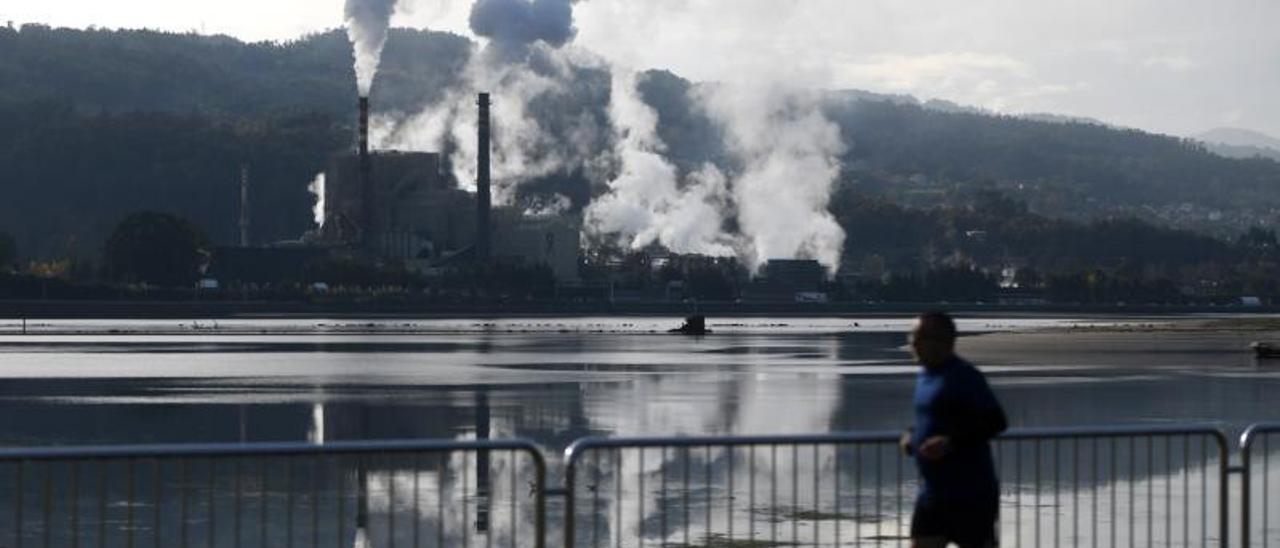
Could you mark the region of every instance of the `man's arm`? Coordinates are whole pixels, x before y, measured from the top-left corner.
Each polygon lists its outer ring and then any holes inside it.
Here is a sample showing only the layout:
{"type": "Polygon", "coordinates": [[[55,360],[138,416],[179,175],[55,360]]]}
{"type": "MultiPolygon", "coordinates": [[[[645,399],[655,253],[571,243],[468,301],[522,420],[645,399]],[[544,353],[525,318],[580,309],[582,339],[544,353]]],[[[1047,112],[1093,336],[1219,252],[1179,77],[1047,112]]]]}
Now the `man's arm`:
{"type": "Polygon", "coordinates": [[[965,400],[967,411],[965,418],[957,423],[955,429],[951,434],[951,443],[958,447],[970,446],[990,440],[1006,430],[1008,426],[1007,417],[983,375],[975,370],[965,387],[965,400]]]}

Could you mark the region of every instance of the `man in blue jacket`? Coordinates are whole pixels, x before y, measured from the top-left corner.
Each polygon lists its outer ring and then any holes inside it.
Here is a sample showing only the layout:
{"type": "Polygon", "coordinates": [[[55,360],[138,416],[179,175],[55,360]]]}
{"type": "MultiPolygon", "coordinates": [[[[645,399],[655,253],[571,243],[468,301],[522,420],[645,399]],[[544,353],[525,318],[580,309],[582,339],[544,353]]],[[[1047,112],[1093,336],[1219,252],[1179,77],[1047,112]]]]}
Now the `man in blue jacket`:
{"type": "Polygon", "coordinates": [[[918,318],[910,336],[910,345],[922,368],[918,377],[914,398],[915,426],[903,434],[901,445],[904,452],[915,457],[921,481],[911,525],[912,546],[919,548],[945,547],[950,542],[964,548],[992,547],[997,544],[996,522],[998,513],[999,491],[989,441],[1007,428],[1006,416],[981,372],[955,353],[956,328],[953,319],[944,312],[928,312],[918,318]]]}

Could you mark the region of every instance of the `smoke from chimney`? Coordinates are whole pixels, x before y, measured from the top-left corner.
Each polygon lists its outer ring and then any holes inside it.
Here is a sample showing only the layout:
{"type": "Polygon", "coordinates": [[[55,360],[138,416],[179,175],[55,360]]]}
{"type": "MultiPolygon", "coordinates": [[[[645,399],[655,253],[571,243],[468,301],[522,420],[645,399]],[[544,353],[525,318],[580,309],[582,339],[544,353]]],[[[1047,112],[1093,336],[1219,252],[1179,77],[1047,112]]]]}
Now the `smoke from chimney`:
{"type": "Polygon", "coordinates": [[[488,38],[503,50],[518,50],[540,41],[557,48],[571,41],[577,34],[573,22],[573,0],[477,0],[472,7],[469,22],[472,30],[476,35],[488,38]]]}
{"type": "Polygon", "coordinates": [[[353,46],[355,58],[355,68],[359,95],[365,98],[369,95],[372,83],[380,62],[382,51],[386,41],[391,17],[394,12],[397,0],[346,0],[344,12],[348,36],[353,46]]]}

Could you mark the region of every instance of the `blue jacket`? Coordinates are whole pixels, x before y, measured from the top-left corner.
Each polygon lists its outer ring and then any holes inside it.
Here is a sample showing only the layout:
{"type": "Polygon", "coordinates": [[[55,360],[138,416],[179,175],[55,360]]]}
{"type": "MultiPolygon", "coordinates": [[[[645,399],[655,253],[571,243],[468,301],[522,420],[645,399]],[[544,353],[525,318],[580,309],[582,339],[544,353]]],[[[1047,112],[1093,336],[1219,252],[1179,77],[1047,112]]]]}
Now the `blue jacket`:
{"type": "Polygon", "coordinates": [[[967,502],[992,502],[998,499],[998,484],[988,441],[1008,428],[1006,416],[981,372],[968,362],[956,356],[944,365],[936,368],[922,368],[918,378],[914,397],[915,421],[912,445],[921,479],[919,496],[924,499],[967,502]],[[948,436],[951,441],[951,451],[939,460],[929,460],[920,456],[918,449],[925,440],[936,435],[948,436]]]}

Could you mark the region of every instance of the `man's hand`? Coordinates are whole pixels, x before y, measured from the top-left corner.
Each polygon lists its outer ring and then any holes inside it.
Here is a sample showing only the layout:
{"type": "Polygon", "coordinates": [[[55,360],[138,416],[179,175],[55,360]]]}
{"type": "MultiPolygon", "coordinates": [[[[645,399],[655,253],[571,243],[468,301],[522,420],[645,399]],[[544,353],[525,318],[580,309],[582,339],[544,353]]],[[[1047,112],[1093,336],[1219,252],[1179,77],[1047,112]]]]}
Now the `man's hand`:
{"type": "Polygon", "coordinates": [[[949,437],[939,435],[930,437],[924,440],[918,450],[920,455],[927,460],[940,460],[951,452],[951,442],[949,437]]]}
{"type": "Polygon", "coordinates": [[[899,446],[901,451],[904,456],[911,456],[913,452],[913,448],[911,443],[913,436],[913,430],[909,428],[904,431],[899,440],[899,446]]]}

